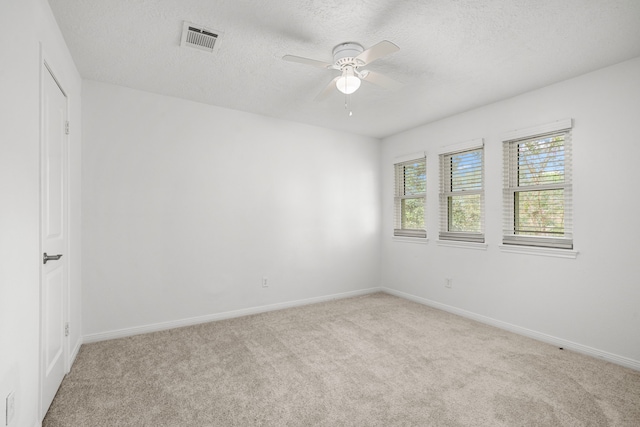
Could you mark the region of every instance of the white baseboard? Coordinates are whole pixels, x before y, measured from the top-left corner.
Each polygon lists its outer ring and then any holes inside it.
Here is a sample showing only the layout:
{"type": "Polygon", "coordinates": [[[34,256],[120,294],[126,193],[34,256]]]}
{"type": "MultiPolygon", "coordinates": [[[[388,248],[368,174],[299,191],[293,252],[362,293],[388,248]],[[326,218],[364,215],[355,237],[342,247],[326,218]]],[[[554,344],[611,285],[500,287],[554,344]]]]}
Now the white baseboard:
{"type": "Polygon", "coordinates": [[[382,291],[381,287],[371,288],[311,298],[248,308],[224,312],[189,318],[134,327],[92,334],[83,336],[82,342],[89,343],[132,336],[147,333],[204,323],[266,312],[334,300],[364,295],[382,291]]]}
{"type": "Polygon", "coordinates": [[[78,354],[83,343],[83,338],[79,337],[74,346],[70,356],[69,365],[71,367],[75,361],[78,354]]]}
{"type": "Polygon", "coordinates": [[[556,346],[575,351],[590,356],[605,360],[609,362],[640,371],[640,361],[621,356],[563,339],[515,325],[455,307],[392,289],[383,287],[381,290],[386,293],[422,304],[486,324],[556,346]]]}

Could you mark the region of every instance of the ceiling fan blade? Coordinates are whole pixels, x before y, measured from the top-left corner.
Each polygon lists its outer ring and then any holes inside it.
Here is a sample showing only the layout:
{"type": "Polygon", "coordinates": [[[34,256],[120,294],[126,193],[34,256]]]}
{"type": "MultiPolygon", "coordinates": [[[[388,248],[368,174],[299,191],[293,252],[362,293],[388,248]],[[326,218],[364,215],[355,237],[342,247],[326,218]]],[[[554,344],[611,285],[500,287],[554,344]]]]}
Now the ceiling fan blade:
{"type": "Polygon", "coordinates": [[[366,75],[361,78],[366,81],[374,84],[386,89],[390,89],[393,90],[398,89],[403,86],[403,84],[382,74],[370,71],[368,71],[366,75]]]}
{"type": "Polygon", "coordinates": [[[286,61],[293,62],[301,63],[307,65],[309,65],[321,68],[329,69],[333,68],[333,64],[331,64],[324,62],[312,59],[291,55],[285,55],[282,59],[286,61]]]}
{"type": "Polygon", "coordinates": [[[335,90],[337,90],[336,85],[337,80],[341,77],[337,76],[327,85],[323,91],[318,94],[315,98],[315,101],[320,101],[325,98],[331,93],[335,90]]]}
{"type": "Polygon", "coordinates": [[[362,62],[362,65],[366,65],[382,57],[395,52],[399,50],[399,47],[390,41],[384,40],[366,50],[361,53],[355,58],[357,62],[362,62]]]}

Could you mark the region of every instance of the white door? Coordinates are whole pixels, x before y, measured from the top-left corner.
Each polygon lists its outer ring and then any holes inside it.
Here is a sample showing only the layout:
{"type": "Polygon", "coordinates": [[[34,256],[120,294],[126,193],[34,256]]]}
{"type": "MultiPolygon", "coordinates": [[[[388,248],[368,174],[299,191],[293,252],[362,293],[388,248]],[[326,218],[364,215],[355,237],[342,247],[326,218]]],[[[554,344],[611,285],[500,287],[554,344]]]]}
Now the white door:
{"type": "Polygon", "coordinates": [[[40,311],[41,321],[41,420],[45,416],[65,374],[66,347],[65,342],[65,314],[67,282],[66,259],[57,255],[64,255],[67,246],[66,195],[66,174],[67,140],[66,130],[67,114],[67,101],[65,95],[47,68],[43,70],[42,111],[41,182],[41,245],[43,258],[41,264],[41,307],[40,311]]]}

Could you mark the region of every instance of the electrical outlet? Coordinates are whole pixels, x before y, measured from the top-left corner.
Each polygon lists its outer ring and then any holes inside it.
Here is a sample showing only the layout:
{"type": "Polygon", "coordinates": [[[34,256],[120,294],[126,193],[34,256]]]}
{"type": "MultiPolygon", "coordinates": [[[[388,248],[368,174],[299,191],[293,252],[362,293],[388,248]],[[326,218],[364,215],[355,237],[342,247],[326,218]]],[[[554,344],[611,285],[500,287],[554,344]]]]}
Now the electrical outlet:
{"type": "Polygon", "coordinates": [[[269,286],[268,283],[268,278],[265,276],[263,276],[262,281],[262,286],[263,288],[267,288],[269,286]]]}
{"type": "Polygon", "coordinates": [[[15,413],[15,392],[11,391],[8,396],[7,394],[6,401],[6,421],[5,425],[8,426],[10,425],[14,417],[15,413]]]}
{"type": "Polygon", "coordinates": [[[446,278],[445,281],[445,287],[448,288],[452,288],[452,279],[450,278],[446,278]]]}

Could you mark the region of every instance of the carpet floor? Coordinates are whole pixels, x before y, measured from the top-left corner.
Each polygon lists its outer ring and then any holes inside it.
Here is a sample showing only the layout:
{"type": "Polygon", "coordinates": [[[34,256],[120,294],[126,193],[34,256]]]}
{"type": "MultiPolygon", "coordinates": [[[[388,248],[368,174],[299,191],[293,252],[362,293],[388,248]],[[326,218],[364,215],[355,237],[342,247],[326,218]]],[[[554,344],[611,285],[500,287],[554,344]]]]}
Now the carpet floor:
{"type": "Polygon", "coordinates": [[[158,426],[184,427],[222,426],[640,426],[640,372],[566,350],[383,293],[362,296],[153,333],[83,345],[70,373],[66,376],[43,423],[43,427],[158,426]]]}

